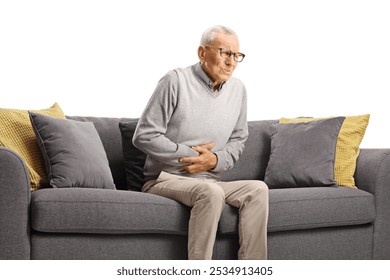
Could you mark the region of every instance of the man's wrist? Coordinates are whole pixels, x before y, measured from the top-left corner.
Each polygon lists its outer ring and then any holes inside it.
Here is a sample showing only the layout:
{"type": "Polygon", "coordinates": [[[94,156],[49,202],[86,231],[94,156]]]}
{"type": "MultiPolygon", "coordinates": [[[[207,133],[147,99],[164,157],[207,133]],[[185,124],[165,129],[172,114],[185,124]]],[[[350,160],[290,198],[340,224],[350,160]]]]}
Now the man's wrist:
{"type": "Polygon", "coordinates": [[[225,163],[224,156],[225,156],[223,151],[216,151],[214,154],[216,155],[217,161],[215,167],[211,170],[214,172],[218,173],[224,171],[224,161],[225,163]]]}
{"type": "Polygon", "coordinates": [[[218,155],[215,153],[213,153],[215,157],[215,162],[214,166],[210,169],[212,171],[217,167],[218,163],[218,155]]]}

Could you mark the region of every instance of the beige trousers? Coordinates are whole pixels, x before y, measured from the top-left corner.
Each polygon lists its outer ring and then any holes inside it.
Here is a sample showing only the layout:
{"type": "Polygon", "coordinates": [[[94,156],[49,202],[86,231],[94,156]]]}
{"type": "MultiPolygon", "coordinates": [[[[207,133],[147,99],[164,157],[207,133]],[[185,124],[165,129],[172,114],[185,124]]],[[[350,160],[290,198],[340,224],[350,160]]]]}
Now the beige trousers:
{"type": "Polygon", "coordinates": [[[173,199],[186,205],[192,207],[189,224],[188,235],[188,259],[211,259],[219,220],[224,207],[225,203],[229,204],[239,209],[239,226],[238,230],[240,247],[238,253],[238,259],[267,259],[267,234],[268,212],[268,187],[263,181],[250,180],[226,182],[222,182],[214,180],[185,177],[162,172],[157,180],[147,181],[143,188],[143,191],[173,199]]]}

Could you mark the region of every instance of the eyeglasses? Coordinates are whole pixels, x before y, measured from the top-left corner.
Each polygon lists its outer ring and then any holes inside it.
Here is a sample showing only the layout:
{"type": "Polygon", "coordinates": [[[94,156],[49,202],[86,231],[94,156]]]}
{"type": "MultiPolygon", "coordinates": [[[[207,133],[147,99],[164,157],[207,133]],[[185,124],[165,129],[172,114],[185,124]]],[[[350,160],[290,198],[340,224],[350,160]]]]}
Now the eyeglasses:
{"type": "Polygon", "coordinates": [[[216,47],[211,45],[207,45],[204,47],[208,47],[218,49],[220,50],[220,57],[224,59],[228,59],[229,58],[233,55],[233,57],[234,61],[238,62],[242,62],[245,56],[245,54],[238,52],[233,52],[233,51],[222,48],[216,47]]]}

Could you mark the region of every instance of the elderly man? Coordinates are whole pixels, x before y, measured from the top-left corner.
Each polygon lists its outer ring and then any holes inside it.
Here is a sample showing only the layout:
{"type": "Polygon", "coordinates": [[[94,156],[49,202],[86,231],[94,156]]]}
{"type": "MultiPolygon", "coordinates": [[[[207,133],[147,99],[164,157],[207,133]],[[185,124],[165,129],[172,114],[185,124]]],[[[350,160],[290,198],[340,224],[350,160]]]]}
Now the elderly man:
{"type": "Polygon", "coordinates": [[[267,259],[268,188],[264,182],[252,180],[225,182],[220,181],[221,174],[232,168],[243,151],[245,142],[248,136],[247,119],[247,99],[246,90],[241,80],[231,77],[237,65],[246,56],[239,52],[239,41],[235,32],[225,26],[214,26],[203,33],[198,51],[199,63],[184,69],[176,69],[169,72],[160,80],[152,96],[139,121],[133,140],[134,145],[147,154],[144,170],[146,181],[142,191],[170,198],[192,207],[188,231],[188,259],[211,259],[219,220],[226,203],[239,209],[239,226],[238,230],[240,247],[238,253],[238,259],[267,259]]]}

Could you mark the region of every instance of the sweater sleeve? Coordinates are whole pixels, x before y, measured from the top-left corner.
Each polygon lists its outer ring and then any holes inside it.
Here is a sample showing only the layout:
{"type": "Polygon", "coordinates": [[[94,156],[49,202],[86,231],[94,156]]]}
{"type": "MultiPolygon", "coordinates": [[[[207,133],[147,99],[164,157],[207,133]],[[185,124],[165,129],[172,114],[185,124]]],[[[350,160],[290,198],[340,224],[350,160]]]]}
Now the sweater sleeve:
{"type": "Polygon", "coordinates": [[[247,96],[246,91],[244,86],[242,102],[241,105],[241,112],[234,129],[226,145],[221,149],[215,152],[218,159],[217,165],[211,172],[219,173],[224,172],[233,168],[236,161],[237,162],[245,147],[245,143],[248,137],[247,112],[247,96]]]}
{"type": "Polygon", "coordinates": [[[168,124],[176,106],[177,100],[177,87],[178,81],[177,74],[171,70],[160,80],[139,121],[133,137],[133,145],[151,157],[166,164],[174,166],[181,166],[185,164],[179,163],[179,159],[183,157],[188,157],[197,156],[198,154],[195,150],[185,145],[175,143],[165,136],[168,124]]]}

